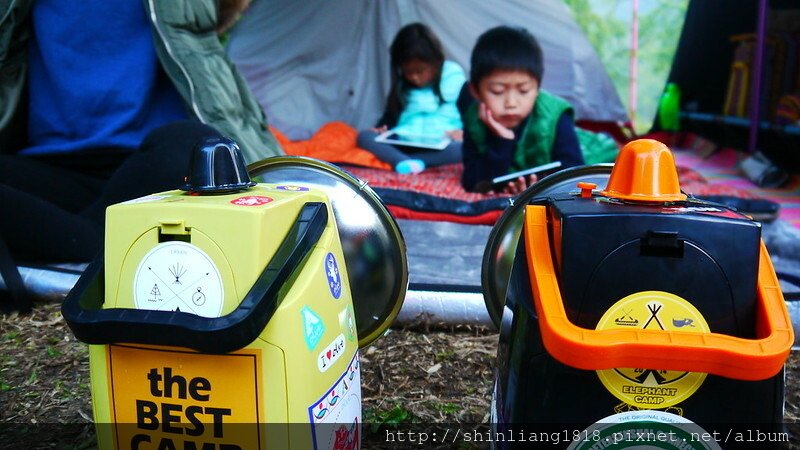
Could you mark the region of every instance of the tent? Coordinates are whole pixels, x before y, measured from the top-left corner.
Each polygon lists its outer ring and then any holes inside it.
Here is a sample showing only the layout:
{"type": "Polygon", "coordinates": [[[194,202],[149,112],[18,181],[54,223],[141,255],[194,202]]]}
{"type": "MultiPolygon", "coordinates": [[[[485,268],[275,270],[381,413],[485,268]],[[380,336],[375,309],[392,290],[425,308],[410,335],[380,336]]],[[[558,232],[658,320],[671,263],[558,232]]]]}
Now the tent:
{"type": "Polygon", "coordinates": [[[344,0],[333,2],[322,0],[304,1],[277,0],[254,2],[231,33],[227,49],[230,57],[240,70],[266,112],[271,124],[293,139],[307,138],[327,121],[343,121],[360,129],[372,126],[382,113],[389,86],[389,46],[395,34],[404,24],[417,21],[428,24],[441,39],[447,55],[468,70],[470,51],[479,34],[492,27],[503,24],[526,27],[540,41],[545,58],[544,88],[565,98],[575,106],[577,120],[601,122],[628,122],[627,114],[610,79],[591,45],[573,19],[570,9],[560,0],[486,2],[477,0],[414,0],[380,1],[344,0]]]}
{"type": "MultiPolygon", "coordinates": [[[[370,126],[380,114],[388,87],[388,47],[394,34],[405,23],[419,20],[434,27],[451,58],[468,68],[469,51],[479,33],[497,24],[523,25],[539,38],[545,53],[544,87],[572,101],[579,119],[609,122],[627,120],[626,113],[613,86],[590,44],[573,20],[569,9],[559,0],[480,2],[473,0],[379,0],[366,2],[355,0],[293,2],[289,0],[264,0],[255,2],[230,35],[228,51],[267,112],[271,124],[298,140],[308,136],[326,122],[339,119],[357,127],[370,126]]],[[[683,91],[683,128],[734,141],[742,148],[747,147],[748,118],[726,122],[721,119],[734,48],[729,35],[757,31],[759,7],[768,0],[737,0],[735,8],[723,0],[691,1],[669,81],[679,84],[683,91]]],[[[423,270],[411,270],[412,286],[442,283],[442,270],[453,258],[439,246],[424,245],[430,236],[454,237],[452,246],[478,242],[467,250],[459,246],[459,257],[469,258],[446,281],[457,280],[463,290],[458,297],[472,296],[474,308],[459,311],[485,313],[478,275],[483,245],[490,227],[447,223],[423,224],[401,220],[404,234],[409,237],[409,261],[423,266],[423,270]],[[448,257],[445,261],[430,259],[431,252],[448,257]]],[[[50,268],[22,267],[24,281],[40,296],[62,296],[74,283],[84,266],[50,268]]],[[[785,261],[782,268],[800,279],[796,238],[769,247],[785,261]],[[784,249],[783,253],[775,252],[772,247],[784,249]]],[[[767,124],[762,142],[768,145],[765,135],[793,136],[791,126],[774,130],[767,124]]],[[[770,0],[776,14],[788,14],[789,1],[770,0]]],[[[800,305],[791,313],[800,324],[800,305]]],[[[792,234],[781,229],[775,235],[784,236],[792,234]]],[[[442,300],[444,294],[435,291],[436,298],[442,300]]],[[[428,298],[412,290],[422,301],[428,298]]],[[[774,226],[786,228],[781,221],[774,226]]]]}
{"type": "MultiPolygon", "coordinates": [[[[502,2],[486,2],[475,0],[338,0],[334,2],[323,0],[264,0],[254,2],[228,36],[227,51],[267,113],[270,124],[292,139],[306,139],[327,122],[342,121],[356,128],[371,127],[382,112],[389,87],[389,46],[395,34],[404,24],[419,21],[430,25],[441,39],[447,55],[468,70],[470,51],[478,36],[487,29],[501,24],[525,27],[539,39],[545,58],[544,88],[567,99],[574,106],[577,119],[616,126],[617,122],[628,122],[628,117],[612,83],[591,45],[573,19],[570,9],[560,0],[506,0],[502,2]]],[[[73,285],[84,266],[72,267],[21,268],[29,290],[39,296],[62,295],[73,285]]],[[[481,306],[478,268],[488,226],[473,228],[473,263],[460,266],[468,272],[459,275],[481,306]]],[[[499,211],[509,203],[506,199],[494,198],[490,206],[499,211]]],[[[430,280],[413,278],[427,272],[419,269],[412,276],[412,282],[428,284],[430,280]]],[[[426,246],[425,238],[417,238],[418,248],[426,246]]],[[[429,235],[431,228],[419,230],[421,236],[429,235]]],[[[450,235],[462,237],[468,233],[460,231],[450,235]]],[[[410,235],[411,223],[403,223],[410,235]]]]}
{"type": "Polygon", "coordinates": [[[800,167],[800,154],[796,150],[800,140],[800,128],[796,124],[781,124],[776,115],[777,104],[781,96],[800,92],[800,3],[790,0],[705,0],[689,2],[686,18],[668,81],[677,84],[681,90],[681,125],[684,130],[699,134],[720,144],[751,152],[761,150],[782,167],[793,169],[800,167]]]}

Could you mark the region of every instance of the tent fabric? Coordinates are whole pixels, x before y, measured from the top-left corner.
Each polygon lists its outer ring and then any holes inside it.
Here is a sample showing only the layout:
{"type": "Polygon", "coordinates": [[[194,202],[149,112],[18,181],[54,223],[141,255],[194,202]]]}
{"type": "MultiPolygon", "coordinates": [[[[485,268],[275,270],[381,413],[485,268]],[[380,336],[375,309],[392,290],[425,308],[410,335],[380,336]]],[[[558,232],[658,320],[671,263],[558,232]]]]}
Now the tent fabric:
{"type": "MultiPolygon", "coordinates": [[[[734,54],[738,44],[730,40],[732,36],[756,32],[759,0],[737,0],[733,8],[730,0],[705,0],[689,2],[683,27],[667,82],[677,83],[681,90],[683,107],[688,110],[718,114],[722,113],[734,54]]],[[[776,19],[779,14],[796,12],[798,5],[796,0],[769,0],[771,19],[776,19]]],[[[765,71],[769,68],[767,63],[768,57],[765,52],[765,71]]],[[[770,79],[762,73],[762,80],[766,82],[770,79]]],[[[762,89],[766,89],[766,83],[762,89]]]]}
{"type": "MultiPolygon", "coordinates": [[[[667,82],[678,84],[681,90],[681,130],[697,134],[724,147],[761,152],[783,170],[800,171],[800,158],[794,149],[800,144],[800,128],[775,123],[774,116],[777,99],[783,94],[792,94],[792,82],[798,87],[797,55],[798,17],[800,10],[797,0],[771,0],[767,2],[766,37],[761,68],[760,86],[757,90],[753,88],[756,65],[752,59],[737,53],[738,42],[734,38],[749,34],[753,40],[759,24],[759,5],[762,0],[741,0],[734,2],[723,0],[689,1],[681,35],[667,82]],[[758,98],[759,124],[751,129],[749,102],[758,98]],[[785,38],[795,36],[794,47],[785,38]],[[785,52],[794,48],[794,56],[785,52]]],[[[751,56],[755,55],[757,47],[749,43],[751,56]]]]}
{"type": "Polygon", "coordinates": [[[692,108],[698,111],[720,114],[723,109],[733,54],[736,44],[730,41],[731,36],[755,31],[757,12],[757,1],[738,1],[736,7],[730,7],[728,0],[689,1],[684,25],[674,58],[668,81],[676,84],[680,87],[684,105],[692,102],[692,108]]]}
{"type": "Polygon", "coordinates": [[[501,24],[526,27],[540,41],[545,57],[544,88],[567,99],[574,106],[578,120],[624,122],[629,119],[610,79],[591,45],[573,19],[569,8],[560,0],[485,2],[474,0],[415,0],[381,1],[341,0],[334,2],[315,0],[300,2],[289,0],[255,1],[230,34],[227,50],[230,57],[243,75],[275,127],[292,140],[307,139],[326,122],[343,121],[360,129],[372,126],[382,113],[389,86],[389,46],[394,36],[405,22],[420,21],[430,26],[441,39],[448,58],[456,61],[468,71],[470,51],[478,36],[487,29],[501,24]]]}

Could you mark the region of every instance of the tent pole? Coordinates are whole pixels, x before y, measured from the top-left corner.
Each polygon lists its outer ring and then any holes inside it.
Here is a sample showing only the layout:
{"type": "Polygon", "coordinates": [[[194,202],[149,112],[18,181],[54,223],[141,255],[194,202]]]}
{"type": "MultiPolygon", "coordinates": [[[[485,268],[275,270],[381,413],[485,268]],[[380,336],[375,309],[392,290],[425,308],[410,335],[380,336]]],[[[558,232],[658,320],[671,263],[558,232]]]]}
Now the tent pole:
{"type": "Polygon", "coordinates": [[[630,119],[633,124],[636,120],[637,106],[638,101],[637,96],[638,72],[638,45],[639,23],[638,17],[639,7],[639,0],[633,0],[632,5],[631,45],[630,59],[629,64],[629,109],[630,119]]]}
{"type": "Polygon", "coordinates": [[[753,154],[756,150],[760,118],[760,104],[762,71],[766,31],[766,17],[768,0],[759,0],[758,7],[758,16],[754,70],[750,88],[752,93],[749,112],[750,120],[750,126],[748,140],[748,153],[753,154]]]}

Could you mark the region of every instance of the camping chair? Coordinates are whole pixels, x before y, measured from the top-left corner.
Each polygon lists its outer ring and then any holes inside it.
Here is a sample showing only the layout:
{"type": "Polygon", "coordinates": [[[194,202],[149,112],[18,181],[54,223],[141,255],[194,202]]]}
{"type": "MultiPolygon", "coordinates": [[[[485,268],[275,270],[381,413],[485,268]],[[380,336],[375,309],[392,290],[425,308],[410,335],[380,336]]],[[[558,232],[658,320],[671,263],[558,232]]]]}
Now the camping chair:
{"type": "Polygon", "coordinates": [[[723,110],[724,115],[740,117],[745,117],[747,113],[750,67],[751,67],[754,45],[751,39],[753,35],[747,35],[743,36],[735,36],[730,39],[735,42],[740,41],[735,51],[734,58],[731,68],[727,90],[723,110]]]}

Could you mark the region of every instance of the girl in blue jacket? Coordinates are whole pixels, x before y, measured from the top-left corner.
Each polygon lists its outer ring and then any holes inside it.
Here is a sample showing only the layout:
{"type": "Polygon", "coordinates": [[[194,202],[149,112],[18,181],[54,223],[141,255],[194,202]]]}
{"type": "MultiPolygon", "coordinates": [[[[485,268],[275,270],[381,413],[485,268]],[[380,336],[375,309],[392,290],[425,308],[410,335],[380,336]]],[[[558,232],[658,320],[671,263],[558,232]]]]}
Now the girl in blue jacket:
{"type": "Polygon", "coordinates": [[[391,72],[391,87],[385,111],[375,128],[361,131],[358,137],[358,146],[370,151],[383,161],[389,163],[399,174],[419,173],[426,167],[461,162],[462,121],[455,103],[466,78],[463,69],[455,62],[445,60],[441,43],[428,27],[420,23],[412,23],[401,28],[390,46],[391,72]],[[450,137],[452,141],[444,150],[427,150],[414,147],[376,142],[375,137],[390,128],[400,136],[423,136],[433,138],[450,137]]]}

